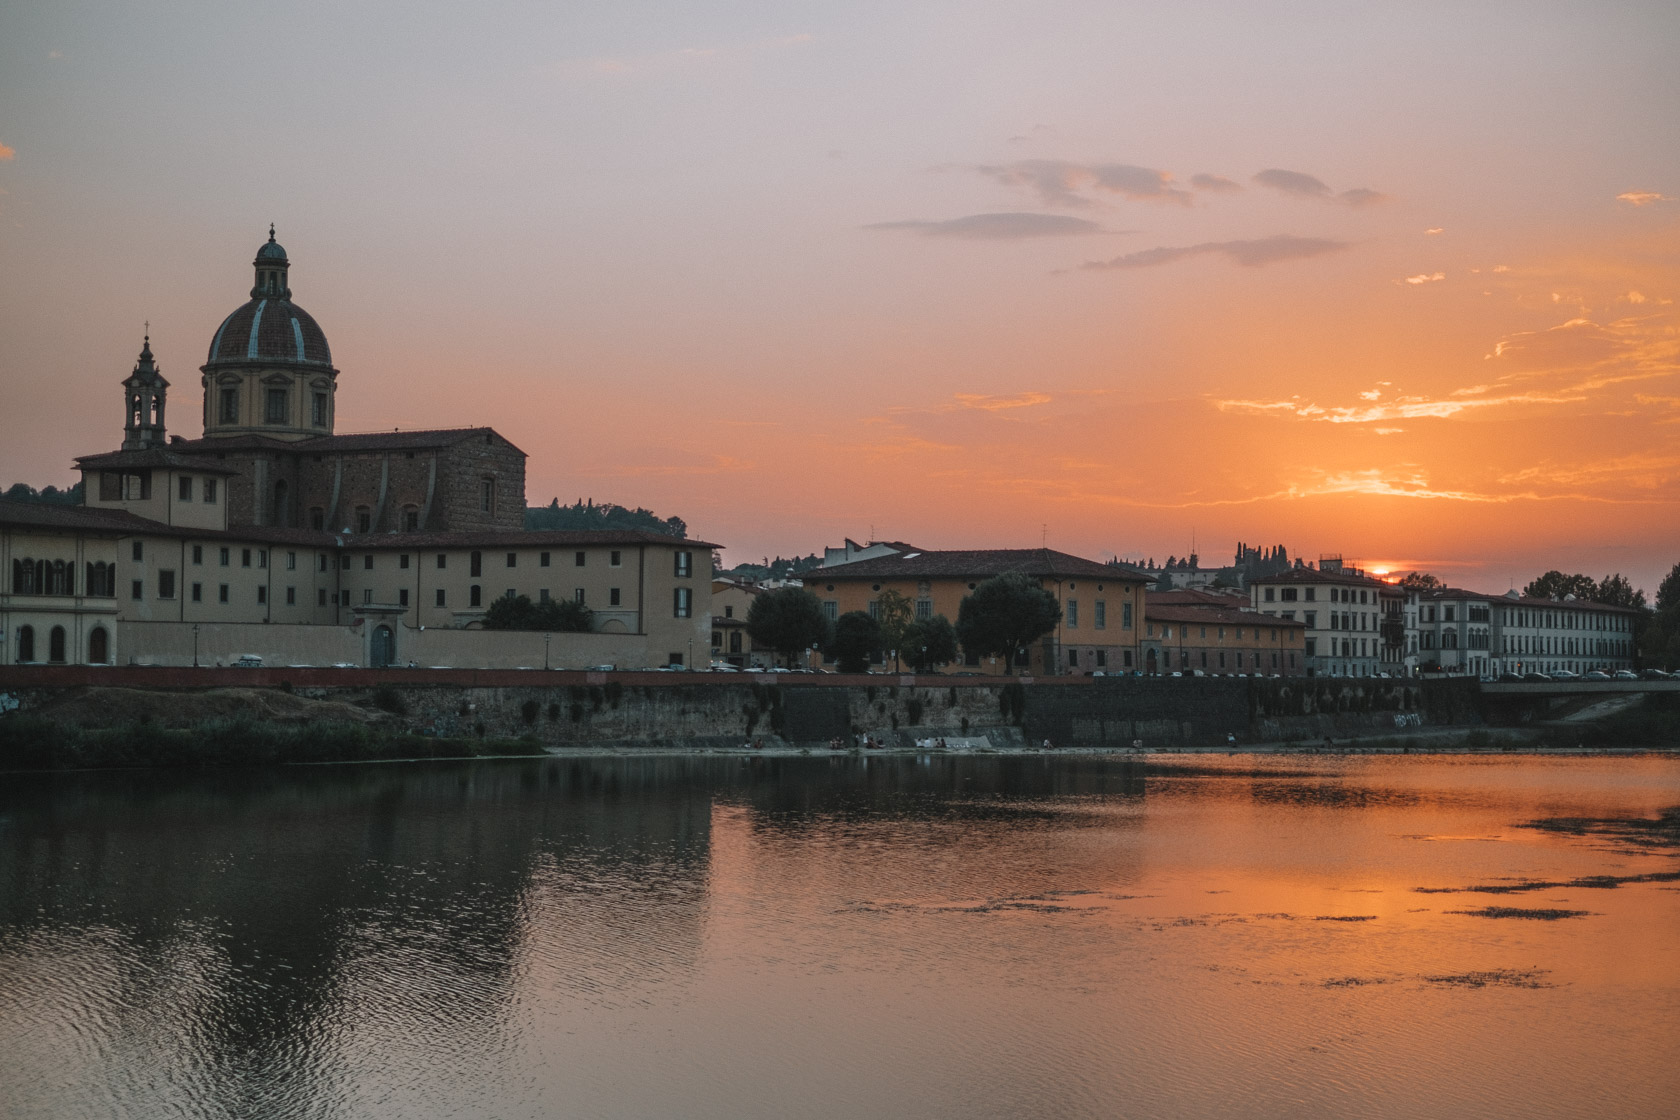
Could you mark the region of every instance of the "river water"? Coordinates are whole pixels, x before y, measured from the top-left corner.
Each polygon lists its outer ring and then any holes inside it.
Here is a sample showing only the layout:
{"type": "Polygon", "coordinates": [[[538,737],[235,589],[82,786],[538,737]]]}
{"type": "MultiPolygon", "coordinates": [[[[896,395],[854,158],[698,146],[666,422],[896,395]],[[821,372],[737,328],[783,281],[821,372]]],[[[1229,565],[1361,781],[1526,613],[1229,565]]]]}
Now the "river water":
{"type": "Polygon", "coordinates": [[[1639,824],[1680,803],[1680,758],[1178,757],[1166,760],[993,757],[633,757],[334,767],[200,774],[0,775],[0,1117],[1673,1117],[1680,1109],[1680,851],[1674,834],[1639,824]]]}

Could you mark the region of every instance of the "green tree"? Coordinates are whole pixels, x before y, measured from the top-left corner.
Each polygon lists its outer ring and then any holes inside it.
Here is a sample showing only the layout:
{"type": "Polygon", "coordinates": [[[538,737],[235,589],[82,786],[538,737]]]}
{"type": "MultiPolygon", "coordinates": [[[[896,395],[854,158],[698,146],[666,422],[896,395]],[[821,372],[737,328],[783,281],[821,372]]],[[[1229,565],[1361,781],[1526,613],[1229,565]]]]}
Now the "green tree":
{"type": "Polygon", "coordinates": [[[876,619],[862,611],[852,611],[840,616],[835,623],[832,636],[825,651],[836,660],[838,670],[843,673],[866,673],[871,654],[881,647],[881,628],[876,619]]]}
{"type": "Polygon", "coordinates": [[[754,599],[746,618],[746,629],[754,641],[777,652],[789,655],[807,648],[825,646],[829,627],[821,602],[815,595],[800,588],[787,587],[763,593],[754,599]]]}
{"type": "Polygon", "coordinates": [[[1645,625],[1640,646],[1644,661],[1650,666],[1671,669],[1680,667],[1680,563],[1677,563],[1658,587],[1655,600],[1655,610],[1645,625]]]}
{"type": "Polygon", "coordinates": [[[520,630],[554,632],[589,632],[592,628],[592,613],[584,604],[568,600],[551,600],[535,603],[526,595],[499,597],[491,603],[486,613],[484,625],[487,630],[520,630]]]}
{"type": "Polygon", "coordinates": [[[906,630],[902,646],[910,658],[916,672],[927,672],[935,665],[947,664],[958,659],[958,644],[956,630],[944,615],[935,615],[929,618],[913,622],[906,630]]]}
{"type": "Polygon", "coordinates": [[[880,648],[893,651],[895,672],[899,667],[899,655],[905,638],[905,634],[913,619],[914,610],[912,601],[901,592],[889,588],[878,595],[875,619],[880,627],[880,648]]]}
{"type": "Polygon", "coordinates": [[[37,491],[26,483],[18,482],[9,487],[0,496],[13,501],[62,506],[78,506],[83,504],[83,485],[80,481],[62,491],[49,485],[37,491]]]}
{"type": "Polygon", "coordinates": [[[1427,572],[1411,571],[1404,574],[1398,581],[1399,586],[1408,590],[1422,591],[1442,587],[1443,583],[1440,579],[1427,572]]]}
{"type": "Polygon", "coordinates": [[[1574,595],[1577,599],[1592,600],[1597,593],[1598,585],[1592,578],[1583,574],[1565,574],[1557,570],[1551,570],[1527,584],[1522,593],[1528,597],[1562,600],[1568,595],[1574,595]]]}
{"type": "Polygon", "coordinates": [[[1060,618],[1060,608],[1054,596],[1035,581],[1021,573],[1009,573],[986,580],[962,601],[955,629],[963,648],[970,653],[985,655],[994,654],[1004,658],[1004,673],[1012,672],[1020,651],[1055,628],[1060,618]]]}
{"type": "Polygon", "coordinates": [[[1647,604],[1644,592],[1633,587],[1630,582],[1620,573],[1605,576],[1598,584],[1592,597],[1594,601],[1608,605],[1644,610],[1647,604]]]}

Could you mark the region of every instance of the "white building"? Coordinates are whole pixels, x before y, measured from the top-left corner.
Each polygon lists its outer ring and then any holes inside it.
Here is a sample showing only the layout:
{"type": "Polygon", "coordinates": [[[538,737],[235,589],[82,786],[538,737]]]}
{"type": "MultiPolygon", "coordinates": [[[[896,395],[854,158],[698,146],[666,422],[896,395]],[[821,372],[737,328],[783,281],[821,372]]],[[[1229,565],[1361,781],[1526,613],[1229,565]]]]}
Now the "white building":
{"type": "Polygon", "coordinates": [[[1491,674],[1568,671],[1578,673],[1594,670],[1612,671],[1633,668],[1638,611],[1566,597],[1562,600],[1522,597],[1515,589],[1489,601],[1491,630],[1488,669],[1491,674]]]}
{"type": "Polygon", "coordinates": [[[1357,569],[1303,567],[1255,580],[1250,589],[1251,608],[1263,614],[1305,623],[1304,656],[1307,674],[1350,677],[1397,676],[1406,674],[1405,592],[1401,588],[1364,575],[1357,569]]]}

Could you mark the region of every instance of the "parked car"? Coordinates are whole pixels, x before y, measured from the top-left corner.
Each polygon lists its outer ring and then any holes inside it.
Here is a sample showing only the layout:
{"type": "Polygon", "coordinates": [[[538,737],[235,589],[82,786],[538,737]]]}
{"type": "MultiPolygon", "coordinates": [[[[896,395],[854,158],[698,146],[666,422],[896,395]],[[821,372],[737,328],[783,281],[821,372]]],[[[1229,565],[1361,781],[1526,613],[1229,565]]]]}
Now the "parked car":
{"type": "Polygon", "coordinates": [[[1577,678],[1577,674],[1566,669],[1560,669],[1552,672],[1550,675],[1553,680],[1572,680],[1577,678]]]}
{"type": "Polygon", "coordinates": [[[1620,669],[1611,674],[1612,679],[1620,681],[1635,681],[1639,679],[1639,675],[1631,670],[1625,669],[1620,669]]]}
{"type": "Polygon", "coordinates": [[[262,656],[255,654],[243,654],[236,660],[235,665],[241,668],[262,668],[264,664],[262,656]]]}
{"type": "Polygon", "coordinates": [[[1514,673],[1506,672],[1500,674],[1497,679],[1497,683],[1521,683],[1523,679],[1520,675],[1514,673]]]}
{"type": "Polygon", "coordinates": [[[1539,683],[1551,683],[1553,678],[1542,672],[1530,672],[1524,674],[1522,678],[1524,682],[1539,683]]]}
{"type": "Polygon", "coordinates": [[[1666,681],[1674,679],[1672,675],[1660,669],[1651,668],[1642,670],[1638,674],[1638,679],[1650,681],[1666,681]]]}
{"type": "Polygon", "coordinates": [[[1594,670],[1581,674],[1580,679],[1584,681],[1608,681],[1612,679],[1609,674],[1598,670],[1594,670]]]}

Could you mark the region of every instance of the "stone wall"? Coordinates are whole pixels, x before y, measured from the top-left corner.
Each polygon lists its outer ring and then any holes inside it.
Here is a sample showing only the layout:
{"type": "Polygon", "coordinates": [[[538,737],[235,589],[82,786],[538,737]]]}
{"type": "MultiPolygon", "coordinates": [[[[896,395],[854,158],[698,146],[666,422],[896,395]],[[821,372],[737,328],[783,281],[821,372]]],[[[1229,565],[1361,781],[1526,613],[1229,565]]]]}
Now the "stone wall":
{"type": "Polygon", "coordinates": [[[432,528],[450,531],[464,531],[523,528],[525,509],[525,455],[498,434],[488,431],[452,445],[443,451],[439,466],[438,493],[432,528]],[[486,475],[496,478],[495,509],[488,513],[481,509],[480,482],[486,475]]]}

